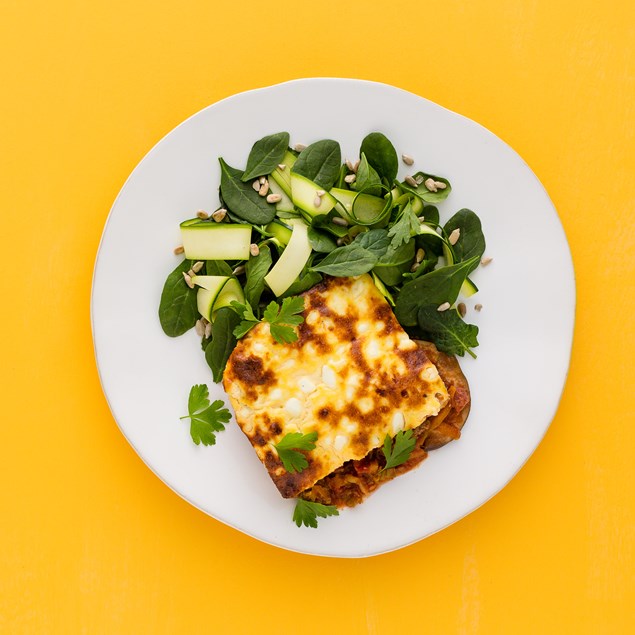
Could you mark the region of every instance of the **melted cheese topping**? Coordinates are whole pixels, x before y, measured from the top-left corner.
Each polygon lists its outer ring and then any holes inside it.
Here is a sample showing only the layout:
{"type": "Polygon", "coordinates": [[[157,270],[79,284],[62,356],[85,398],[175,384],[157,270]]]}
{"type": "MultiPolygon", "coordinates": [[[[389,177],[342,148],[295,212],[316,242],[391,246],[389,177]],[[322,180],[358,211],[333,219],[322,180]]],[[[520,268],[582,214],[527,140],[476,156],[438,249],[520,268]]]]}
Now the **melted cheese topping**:
{"type": "Polygon", "coordinates": [[[304,323],[297,328],[299,339],[293,344],[278,344],[271,337],[268,324],[260,323],[239,342],[229,359],[223,380],[236,414],[236,419],[283,496],[296,496],[348,460],[361,458],[383,443],[386,434],[393,436],[401,430],[418,427],[427,417],[436,415],[448,402],[449,396],[436,368],[399,325],[391,309],[368,275],[355,278],[328,278],[304,294],[305,300],[304,323]],[[316,431],[318,436],[315,450],[305,453],[309,464],[301,473],[289,474],[284,468],[273,445],[290,432],[310,433],[316,431]]]}

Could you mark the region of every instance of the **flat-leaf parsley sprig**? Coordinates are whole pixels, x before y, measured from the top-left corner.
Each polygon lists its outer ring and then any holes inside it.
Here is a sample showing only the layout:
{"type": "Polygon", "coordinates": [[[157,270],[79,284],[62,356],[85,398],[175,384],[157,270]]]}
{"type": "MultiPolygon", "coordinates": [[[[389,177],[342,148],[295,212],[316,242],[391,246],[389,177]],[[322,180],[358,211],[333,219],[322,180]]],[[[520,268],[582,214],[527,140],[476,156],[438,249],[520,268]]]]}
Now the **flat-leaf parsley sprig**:
{"type": "Polygon", "coordinates": [[[312,451],[316,447],[315,442],[318,437],[317,432],[312,432],[305,435],[299,432],[287,434],[274,446],[283,464],[286,471],[290,473],[301,472],[309,465],[306,456],[298,450],[312,451]]]}
{"type": "Polygon", "coordinates": [[[180,418],[181,420],[190,419],[190,434],[193,441],[197,446],[201,443],[206,446],[214,445],[216,441],[215,432],[224,431],[226,423],[230,422],[231,416],[229,410],[225,408],[222,400],[216,400],[210,404],[208,386],[203,384],[193,386],[190,391],[188,401],[188,414],[180,418]]]}
{"type": "Polygon", "coordinates": [[[409,429],[397,433],[394,438],[394,445],[393,440],[387,433],[385,438],[382,450],[386,460],[386,464],[382,471],[396,467],[406,462],[409,458],[416,445],[416,440],[413,436],[413,431],[409,429]]]}
{"type": "Polygon", "coordinates": [[[256,317],[252,308],[248,303],[243,304],[233,300],[231,304],[234,309],[240,316],[242,320],[233,333],[237,340],[241,338],[260,322],[267,322],[270,326],[270,333],[274,340],[281,344],[297,342],[298,336],[293,327],[300,325],[305,320],[300,314],[304,310],[305,302],[302,296],[286,297],[279,306],[274,300],[267,306],[261,320],[256,317]]]}
{"type": "Polygon", "coordinates": [[[309,501],[299,498],[296,504],[293,515],[293,520],[298,527],[303,525],[307,527],[317,528],[317,517],[325,518],[329,516],[338,516],[339,513],[336,507],[332,505],[325,505],[318,503],[309,501]]]}

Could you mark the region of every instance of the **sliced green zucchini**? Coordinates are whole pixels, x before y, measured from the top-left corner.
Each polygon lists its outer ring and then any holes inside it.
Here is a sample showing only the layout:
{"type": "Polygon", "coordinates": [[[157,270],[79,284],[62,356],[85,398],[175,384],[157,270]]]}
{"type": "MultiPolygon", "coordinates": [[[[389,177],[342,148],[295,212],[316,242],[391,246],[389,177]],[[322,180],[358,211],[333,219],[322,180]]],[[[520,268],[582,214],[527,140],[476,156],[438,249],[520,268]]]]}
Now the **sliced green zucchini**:
{"type": "Polygon", "coordinates": [[[245,298],[243,290],[240,284],[236,278],[232,277],[227,282],[222,288],[215,301],[212,307],[211,314],[211,322],[213,322],[219,309],[230,306],[233,301],[244,303],[245,298]]]}
{"type": "Polygon", "coordinates": [[[265,277],[266,282],[276,296],[282,295],[300,275],[312,252],[312,248],[308,238],[308,228],[304,221],[292,218],[289,222],[293,228],[290,240],[279,259],[271,270],[265,277]]]}
{"type": "Polygon", "coordinates": [[[249,258],[249,252],[251,241],[251,226],[244,224],[234,224],[207,222],[202,222],[197,224],[181,224],[181,235],[186,258],[193,260],[243,260],[249,258]]]}
{"type": "Polygon", "coordinates": [[[460,293],[465,297],[470,297],[474,295],[474,294],[478,292],[478,287],[467,277],[461,288],[460,293]]]}
{"type": "Polygon", "coordinates": [[[382,295],[386,298],[390,305],[395,306],[395,302],[391,294],[386,287],[380,278],[373,272],[371,272],[374,284],[382,295]]]}
{"type": "Polygon", "coordinates": [[[337,188],[332,188],[329,193],[338,201],[335,207],[336,211],[351,223],[365,225],[374,225],[381,222],[390,210],[391,207],[386,199],[374,196],[361,192],[360,193],[349,190],[337,188]]]}
{"type": "Polygon", "coordinates": [[[233,277],[225,276],[204,276],[194,276],[191,281],[200,287],[197,294],[197,307],[200,314],[209,321],[213,322],[216,314],[219,309],[230,305],[233,300],[244,302],[244,293],[237,279],[233,277]]]}
{"type": "Polygon", "coordinates": [[[280,220],[274,220],[265,227],[266,231],[271,234],[284,246],[288,244],[292,234],[292,228],[289,224],[281,222],[280,220]]]}
{"type": "Polygon", "coordinates": [[[269,181],[270,181],[270,187],[272,178],[280,187],[288,197],[291,197],[291,168],[295,163],[298,157],[289,151],[287,151],[283,157],[282,164],[286,167],[282,170],[278,167],[271,173],[269,181]]]}
{"type": "Polygon", "coordinates": [[[318,196],[317,192],[323,191],[316,183],[302,176],[295,173],[291,173],[291,194],[294,205],[296,206],[312,217],[329,213],[333,208],[337,201],[328,193],[318,196]],[[319,201],[319,205],[315,204],[319,201]]]}
{"type": "Polygon", "coordinates": [[[276,210],[278,212],[293,212],[295,208],[291,199],[282,188],[276,181],[270,178],[269,181],[269,189],[272,194],[276,194],[280,195],[281,199],[278,203],[275,204],[276,210]]]}

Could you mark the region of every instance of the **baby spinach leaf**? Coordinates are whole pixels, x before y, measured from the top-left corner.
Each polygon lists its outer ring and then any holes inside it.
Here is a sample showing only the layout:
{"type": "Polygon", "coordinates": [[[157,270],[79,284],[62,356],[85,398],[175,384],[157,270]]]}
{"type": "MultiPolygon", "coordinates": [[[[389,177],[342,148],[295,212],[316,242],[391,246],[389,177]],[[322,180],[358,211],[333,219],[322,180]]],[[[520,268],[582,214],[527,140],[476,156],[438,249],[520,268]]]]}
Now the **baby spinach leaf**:
{"type": "Polygon", "coordinates": [[[363,139],[360,150],[360,156],[365,155],[368,162],[381,178],[391,184],[396,177],[398,170],[398,158],[394,147],[385,135],[379,132],[372,132],[363,139]]]}
{"type": "Polygon", "coordinates": [[[374,168],[369,164],[365,154],[362,152],[359,166],[356,175],[356,179],[352,185],[352,189],[359,191],[363,191],[367,194],[377,196],[381,196],[382,192],[381,184],[382,185],[380,176],[374,168]]]}
{"type": "Polygon", "coordinates": [[[309,227],[308,232],[308,239],[314,251],[321,253],[329,253],[337,248],[336,241],[329,235],[320,231],[314,227],[309,227]]]}
{"type": "Polygon", "coordinates": [[[478,346],[477,334],[479,330],[477,326],[465,323],[461,318],[456,310],[438,311],[436,305],[425,305],[420,307],[417,316],[419,326],[426,334],[429,339],[442,351],[449,354],[462,356],[466,352],[476,359],[476,356],[471,349],[478,346]]]}
{"type": "Polygon", "coordinates": [[[373,253],[380,261],[389,249],[390,251],[390,238],[388,234],[388,230],[380,228],[361,233],[356,236],[354,243],[373,253]]]}
{"type": "Polygon", "coordinates": [[[268,245],[263,245],[260,249],[258,256],[252,257],[246,262],[246,275],[247,279],[244,288],[245,299],[253,307],[257,307],[265,287],[264,277],[268,272],[272,263],[271,251],[268,245]]]}
{"type": "Polygon", "coordinates": [[[194,326],[199,316],[197,308],[197,290],[189,288],[184,279],[183,274],[191,268],[193,262],[189,260],[184,260],[168,275],[162,291],[158,313],[161,326],[166,335],[173,337],[179,336],[186,332],[194,326]]]}
{"type": "Polygon", "coordinates": [[[280,132],[275,134],[263,137],[254,144],[250,152],[245,170],[241,178],[244,183],[258,177],[270,174],[277,166],[281,162],[289,144],[289,132],[280,132]]]}
{"type": "Polygon", "coordinates": [[[207,346],[205,350],[205,358],[212,372],[214,382],[220,382],[228,359],[236,345],[237,340],[233,333],[234,330],[241,320],[240,316],[232,309],[228,307],[222,307],[216,314],[213,326],[213,338],[207,346]]]}
{"type": "Polygon", "coordinates": [[[485,251],[485,239],[482,231],[480,218],[473,211],[464,208],[460,210],[453,216],[449,220],[444,227],[444,232],[449,236],[456,228],[460,229],[460,233],[458,241],[453,246],[455,258],[459,263],[469,259],[476,258],[476,262],[470,272],[477,268],[481,258],[485,251]]]}
{"type": "Polygon", "coordinates": [[[223,200],[228,209],[241,220],[256,225],[268,224],[275,216],[276,211],[275,205],[267,203],[266,198],[261,196],[253,189],[251,184],[242,182],[242,172],[228,165],[223,159],[219,158],[221,169],[221,183],[220,187],[223,200]]]}
{"type": "Polygon", "coordinates": [[[439,306],[445,302],[454,303],[462,285],[478,258],[474,258],[455,265],[442,267],[404,284],[396,301],[395,314],[400,323],[405,326],[414,326],[417,322],[417,314],[420,307],[427,305],[439,306]]]}
{"type": "Polygon", "coordinates": [[[221,276],[232,276],[232,269],[225,261],[221,260],[210,260],[206,262],[205,268],[206,270],[206,275],[221,276]]]}
{"type": "Polygon", "coordinates": [[[315,271],[338,277],[356,276],[366,273],[372,269],[377,261],[377,256],[370,251],[354,243],[347,246],[339,247],[330,253],[316,266],[312,268],[315,271]]]}
{"type": "Polygon", "coordinates": [[[400,183],[399,186],[406,191],[414,194],[419,197],[423,202],[434,203],[442,201],[446,199],[452,190],[451,184],[446,178],[437,176],[422,172],[417,172],[413,177],[418,180],[422,180],[420,184],[415,188],[404,182],[400,183]],[[443,183],[447,186],[443,189],[439,189],[435,192],[428,189],[424,183],[429,178],[443,183]]]}
{"type": "Polygon", "coordinates": [[[325,190],[330,190],[337,179],[340,172],[341,156],[341,152],[339,143],[330,139],[326,139],[311,144],[300,153],[297,160],[293,166],[291,171],[312,181],[325,190]]]}
{"type": "Polygon", "coordinates": [[[424,205],[422,212],[419,214],[424,218],[427,223],[434,225],[438,225],[440,216],[439,215],[439,211],[437,207],[433,205],[424,205]]]}
{"type": "Polygon", "coordinates": [[[281,297],[281,298],[299,294],[311,288],[320,282],[323,278],[321,274],[312,270],[308,269],[302,272],[297,280],[293,283],[281,297]]]}

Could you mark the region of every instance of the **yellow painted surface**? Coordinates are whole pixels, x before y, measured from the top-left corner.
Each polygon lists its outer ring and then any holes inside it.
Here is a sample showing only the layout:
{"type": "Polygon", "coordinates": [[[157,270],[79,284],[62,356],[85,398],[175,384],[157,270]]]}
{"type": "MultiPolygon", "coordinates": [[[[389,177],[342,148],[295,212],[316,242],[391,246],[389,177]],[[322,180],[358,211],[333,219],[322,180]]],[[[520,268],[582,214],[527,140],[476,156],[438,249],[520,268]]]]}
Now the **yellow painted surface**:
{"type": "Polygon", "coordinates": [[[622,633],[635,632],[634,353],[635,201],[635,6],[631,0],[598,3],[594,0],[453,0],[435,3],[359,1],[196,2],[3,0],[0,4],[0,104],[1,298],[0,633],[622,633]],[[89,294],[94,256],[109,208],[129,172],[156,141],[191,113],[234,92],[302,76],[349,76],[379,80],[408,89],[479,121],[510,143],[529,163],[545,185],[559,211],[570,242],[577,274],[578,308],[571,372],[559,411],[542,445],[511,484],[483,508],[441,533],[401,551],[367,560],[341,561],[302,556],[266,546],[216,522],[185,503],[150,473],[119,433],[100,390],[93,357],[89,320],[89,294]]]}

